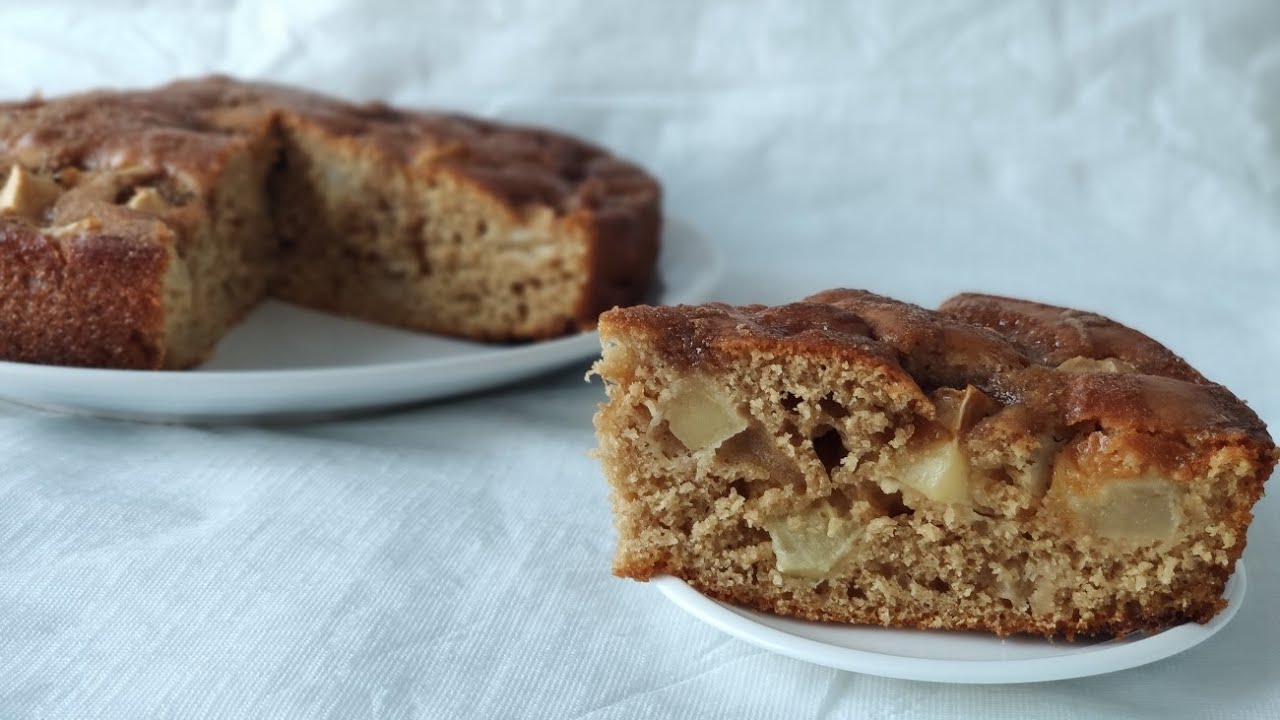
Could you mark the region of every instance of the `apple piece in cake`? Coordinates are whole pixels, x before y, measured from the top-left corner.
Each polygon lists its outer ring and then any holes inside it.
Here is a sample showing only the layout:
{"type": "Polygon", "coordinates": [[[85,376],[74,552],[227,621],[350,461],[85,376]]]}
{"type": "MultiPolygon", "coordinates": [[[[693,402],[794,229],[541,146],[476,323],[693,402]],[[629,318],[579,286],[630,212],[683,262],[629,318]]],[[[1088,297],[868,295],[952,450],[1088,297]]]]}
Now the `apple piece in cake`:
{"type": "Polygon", "coordinates": [[[1259,418],[1227,389],[1210,382],[1152,338],[1097,315],[1006,298],[961,294],[934,312],[858,290],[832,290],[786,306],[635,307],[610,311],[600,321],[603,356],[594,369],[606,382],[608,400],[594,419],[619,534],[614,573],[641,580],[667,573],[718,599],[805,619],[904,627],[988,630],[999,634],[1114,635],[1212,618],[1224,605],[1222,591],[1244,547],[1252,509],[1278,457],[1259,418]]]}

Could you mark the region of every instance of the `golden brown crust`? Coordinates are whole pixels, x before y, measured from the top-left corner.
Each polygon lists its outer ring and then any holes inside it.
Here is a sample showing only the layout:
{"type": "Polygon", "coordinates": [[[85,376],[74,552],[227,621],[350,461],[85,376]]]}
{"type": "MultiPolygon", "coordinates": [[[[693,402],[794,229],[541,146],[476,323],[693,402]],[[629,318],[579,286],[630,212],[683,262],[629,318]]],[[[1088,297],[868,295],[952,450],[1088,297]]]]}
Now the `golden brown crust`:
{"type": "Polygon", "coordinates": [[[600,317],[603,336],[630,331],[648,336],[671,361],[692,366],[726,356],[717,350],[727,346],[765,350],[783,354],[816,354],[878,363],[887,373],[906,375],[923,390],[972,384],[1009,405],[1027,405],[1033,412],[1064,418],[1068,424],[1096,422],[1103,430],[1171,434],[1196,442],[1241,440],[1251,443],[1263,454],[1272,444],[1264,424],[1249,407],[1224,387],[1209,382],[1174,354],[1145,335],[1099,315],[995,296],[961,295],[946,302],[937,312],[860,290],[838,289],[821,292],[798,303],[774,307],[711,304],[694,307],[634,307],[611,311],[600,317]],[[1135,373],[1069,372],[1055,368],[1072,357],[1124,359],[1140,369],[1135,373]]]}
{"type": "Polygon", "coordinates": [[[157,368],[163,364],[163,310],[160,278],[169,259],[161,238],[146,239],[88,233],[62,239],[51,238],[28,228],[14,225],[0,227],[0,298],[0,356],[16,361],[99,367],[157,368]]]}
{"type": "MultiPolygon", "coordinates": [[[[112,223],[112,213],[138,183],[156,183],[169,198],[210,200],[230,159],[290,123],[304,124],[346,141],[351,153],[375,153],[422,179],[448,173],[489,194],[516,214],[531,206],[547,207],[570,225],[582,228],[590,243],[590,281],[575,315],[575,325],[536,334],[537,338],[594,326],[600,311],[641,301],[648,286],[657,254],[661,200],[658,184],[642,170],[588,143],[543,130],[505,125],[456,115],[401,111],[379,103],[353,104],[289,88],[210,77],[137,92],[97,91],[63,98],[0,104],[0,173],[15,164],[52,176],[65,172],[112,175],[112,188],[95,187],[67,192],[40,218],[0,217],[5,238],[22,236],[33,227],[64,225],[89,216],[103,222],[99,239],[81,241],[99,247],[104,268],[112,255],[129,256],[137,247],[166,241],[133,224],[112,223]]],[[[5,346],[27,348],[20,356],[0,348],[3,357],[41,362],[99,364],[117,367],[154,367],[163,361],[114,348],[90,349],[93,344],[119,332],[108,327],[127,321],[123,317],[97,318],[75,316],[81,305],[71,304],[5,317],[8,332],[48,338],[37,346],[15,335],[0,338],[5,346]]],[[[19,279],[30,272],[15,264],[0,267],[8,305],[36,306],[54,296],[24,293],[19,279]]],[[[157,287],[164,265],[155,265],[155,277],[134,279],[147,288],[157,287]]],[[[133,333],[154,339],[157,321],[147,316],[152,325],[133,327],[133,333]]],[[[167,234],[168,242],[184,242],[191,232],[167,234]]],[[[13,257],[28,257],[28,252],[11,247],[0,250],[13,257]]],[[[176,213],[165,222],[182,222],[176,213]]]]}
{"type": "Polygon", "coordinates": [[[594,328],[601,313],[615,307],[626,307],[642,301],[653,279],[661,230],[660,196],[658,186],[646,176],[638,175],[632,167],[610,158],[599,158],[589,180],[584,183],[580,206],[573,210],[574,218],[583,225],[590,240],[588,255],[589,271],[593,281],[584,294],[576,313],[578,328],[594,328]]]}
{"type": "Polygon", "coordinates": [[[371,148],[417,170],[442,169],[465,176],[514,207],[530,204],[546,205],[565,215],[579,209],[623,213],[652,211],[659,200],[659,185],[644,171],[587,142],[541,129],[501,124],[461,115],[396,110],[381,103],[353,104],[283,86],[243,82],[218,76],[170,84],[153,90],[125,92],[97,91],[47,101],[37,100],[0,104],[0,154],[40,168],[156,167],[174,170],[200,188],[211,189],[217,172],[227,155],[241,146],[241,137],[283,116],[324,129],[329,134],[360,139],[363,148],[371,148]]]}
{"type": "Polygon", "coordinates": [[[1202,384],[1209,382],[1181,358],[1144,334],[1096,314],[1024,300],[966,292],[949,299],[940,306],[939,313],[972,324],[988,328],[1000,334],[1004,339],[1037,364],[1056,366],[1075,357],[1121,359],[1133,365],[1142,373],[1202,384]]]}
{"type": "Polygon", "coordinates": [[[899,374],[904,373],[897,353],[889,346],[874,339],[867,323],[861,316],[831,303],[806,301],[775,307],[759,305],[731,306],[716,302],[695,306],[639,306],[611,311],[601,316],[601,330],[605,335],[630,332],[644,334],[675,364],[693,367],[718,360],[722,354],[710,350],[718,347],[747,346],[787,353],[813,352],[877,363],[899,374]]]}

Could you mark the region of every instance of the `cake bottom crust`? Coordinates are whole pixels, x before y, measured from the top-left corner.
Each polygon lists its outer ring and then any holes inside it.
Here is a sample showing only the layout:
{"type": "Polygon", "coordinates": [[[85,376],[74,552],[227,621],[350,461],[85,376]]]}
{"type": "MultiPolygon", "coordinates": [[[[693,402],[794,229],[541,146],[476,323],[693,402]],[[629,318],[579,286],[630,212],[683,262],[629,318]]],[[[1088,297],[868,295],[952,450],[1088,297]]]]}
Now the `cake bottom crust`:
{"type": "Polygon", "coordinates": [[[699,592],[713,599],[778,615],[809,621],[928,630],[988,631],[1002,637],[1021,635],[1060,637],[1072,640],[1094,637],[1105,638],[1123,637],[1135,632],[1153,632],[1190,622],[1207,623],[1228,604],[1222,597],[1203,597],[1195,599],[1188,608],[1173,608],[1132,616],[1123,612],[1111,617],[1097,618],[1087,622],[1056,621],[1036,621],[1020,614],[962,615],[892,612],[875,608],[842,608],[774,596],[752,587],[724,585],[693,576],[685,577],[674,574],[699,592]]]}

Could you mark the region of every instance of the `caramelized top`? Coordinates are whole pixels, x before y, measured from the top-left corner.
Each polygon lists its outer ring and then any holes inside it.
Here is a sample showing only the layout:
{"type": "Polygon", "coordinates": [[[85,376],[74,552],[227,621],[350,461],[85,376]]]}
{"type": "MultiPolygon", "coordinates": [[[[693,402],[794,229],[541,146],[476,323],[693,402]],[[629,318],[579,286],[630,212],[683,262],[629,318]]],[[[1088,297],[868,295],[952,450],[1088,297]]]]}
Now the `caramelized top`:
{"type": "Polygon", "coordinates": [[[1188,441],[1248,440],[1269,456],[1274,447],[1263,423],[1246,404],[1222,386],[1209,382],[1177,356],[1148,336],[1099,315],[1019,300],[976,294],[958,295],[933,311],[860,290],[837,289],[821,292],[797,303],[775,307],[713,304],[691,307],[637,307],[613,310],[600,318],[602,337],[639,332],[671,361],[691,366],[724,362],[737,351],[770,352],[784,356],[801,354],[848,361],[863,369],[870,366],[902,382],[903,391],[918,396],[927,413],[933,409],[925,394],[938,388],[975,386],[1006,405],[1021,405],[1043,418],[1042,427],[1091,425],[1107,433],[1138,432],[1177,436],[1188,441]]]}
{"type": "Polygon", "coordinates": [[[144,91],[98,91],[45,101],[40,99],[0,104],[0,174],[17,164],[37,172],[95,174],[121,172],[163,174],[179,186],[174,191],[198,196],[211,191],[225,162],[250,139],[270,132],[278,122],[292,122],[320,128],[333,135],[359,137],[364,147],[374,148],[394,161],[415,168],[446,168],[481,186],[513,206],[542,203],[563,214],[581,207],[595,210],[626,209],[654,202],[659,192],[656,182],[641,170],[588,143],[543,130],[503,125],[463,116],[397,110],[380,103],[354,104],[280,86],[239,82],[225,77],[208,77],[144,91]]]}
{"type": "Polygon", "coordinates": [[[939,309],[942,314],[994,330],[1026,356],[1038,364],[1056,366],[1078,357],[1094,359],[1115,358],[1123,361],[1144,374],[1161,376],[1207,385],[1207,380],[1182,359],[1148,336],[1097,314],[1016,299],[976,294],[962,294],[945,301],[939,309]]]}

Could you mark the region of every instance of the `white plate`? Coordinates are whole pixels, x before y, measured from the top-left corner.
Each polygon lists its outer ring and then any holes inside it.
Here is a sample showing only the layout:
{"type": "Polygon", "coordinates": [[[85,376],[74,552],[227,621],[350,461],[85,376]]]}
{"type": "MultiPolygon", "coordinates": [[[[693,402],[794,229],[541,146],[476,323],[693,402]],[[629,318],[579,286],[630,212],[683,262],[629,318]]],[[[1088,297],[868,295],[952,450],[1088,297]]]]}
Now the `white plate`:
{"type": "MultiPolygon", "coordinates": [[[[158,421],[226,421],[235,419],[325,415],[419,402],[506,384],[587,358],[599,353],[598,335],[593,331],[544,342],[516,345],[493,345],[395,329],[332,316],[276,302],[266,302],[221,341],[211,361],[197,369],[185,371],[137,371],[76,368],[0,361],[0,399],[66,411],[158,421]]],[[[686,223],[669,219],[665,224],[656,287],[647,301],[664,305],[705,301],[720,276],[721,262],[712,243],[686,223]]]]}
{"type": "Polygon", "coordinates": [[[666,597],[693,616],[734,637],[780,654],[832,668],[901,679],[956,683],[987,684],[1038,682],[1098,675],[1140,666],[1177,654],[1208,639],[1228,623],[1240,607],[1247,587],[1244,565],[1239,563],[1225,590],[1228,606],[1207,624],[1188,623],[1151,635],[1139,633],[1113,640],[1068,642],[1026,637],[1000,638],[986,633],[909,630],[810,622],[752,611],[707,598],[676,577],[665,576],[652,580],[666,597]]]}

